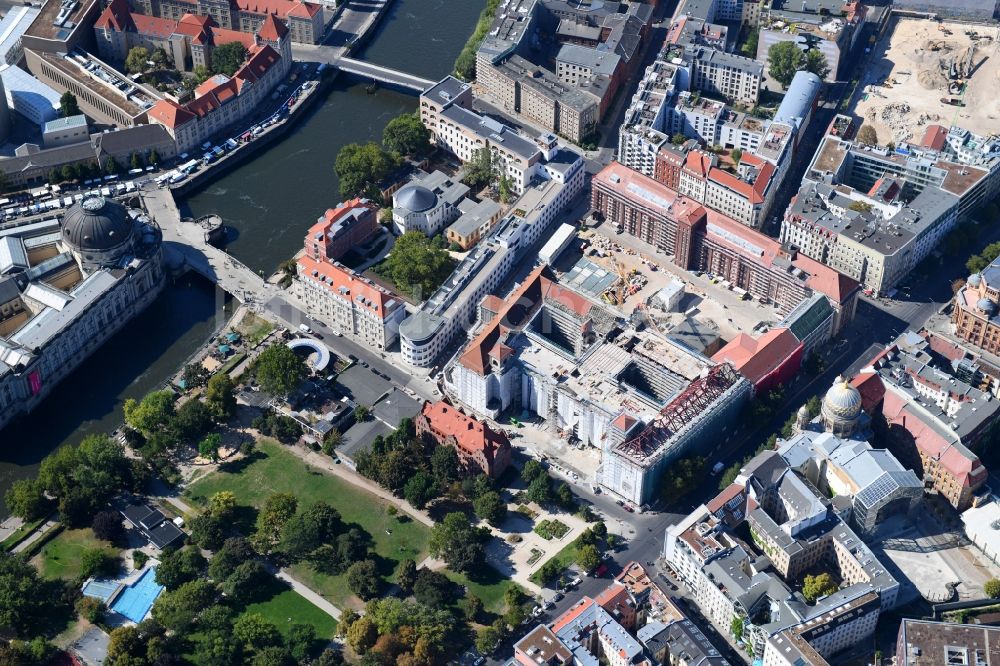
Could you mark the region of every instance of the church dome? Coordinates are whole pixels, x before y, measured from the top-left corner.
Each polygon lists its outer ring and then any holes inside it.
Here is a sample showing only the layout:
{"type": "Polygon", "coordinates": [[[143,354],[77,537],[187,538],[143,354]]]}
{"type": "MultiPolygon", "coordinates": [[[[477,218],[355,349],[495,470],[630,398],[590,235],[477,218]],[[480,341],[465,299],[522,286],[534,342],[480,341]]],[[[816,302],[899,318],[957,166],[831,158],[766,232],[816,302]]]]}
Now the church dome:
{"type": "Polygon", "coordinates": [[[986,298],[982,298],[977,301],[977,309],[987,314],[991,315],[995,313],[997,308],[996,304],[992,301],[986,298]]]}
{"type": "Polygon", "coordinates": [[[855,419],[861,411],[862,401],[860,393],[856,388],[852,387],[844,377],[839,376],[827,392],[823,400],[822,409],[824,413],[846,419],[855,419]]]}
{"type": "Polygon", "coordinates": [[[105,252],[122,246],[130,241],[133,233],[133,226],[124,206],[119,203],[101,196],[91,196],[72,206],[65,214],[62,225],[62,239],[73,249],[80,252],[105,252]]]}
{"type": "Polygon", "coordinates": [[[973,287],[977,287],[981,284],[982,278],[979,273],[973,273],[968,277],[966,281],[968,285],[973,287]]]}
{"type": "Polygon", "coordinates": [[[396,193],[394,197],[394,206],[407,209],[412,212],[424,212],[434,207],[437,202],[437,197],[432,191],[425,187],[417,184],[413,184],[403,188],[396,193]]]}

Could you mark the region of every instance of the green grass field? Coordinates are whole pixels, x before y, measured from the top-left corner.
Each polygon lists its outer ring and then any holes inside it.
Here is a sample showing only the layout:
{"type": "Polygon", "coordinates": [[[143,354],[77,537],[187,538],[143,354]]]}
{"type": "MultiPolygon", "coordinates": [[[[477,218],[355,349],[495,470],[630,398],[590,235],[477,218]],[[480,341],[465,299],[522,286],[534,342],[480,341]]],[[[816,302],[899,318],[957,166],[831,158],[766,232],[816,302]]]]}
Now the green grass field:
{"type": "Polygon", "coordinates": [[[466,587],[469,593],[479,597],[482,601],[486,612],[501,613],[505,610],[504,593],[509,587],[518,587],[516,583],[504,577],[495,569],[488,566],[483,566],[484,572],[475,580],[471,580],[467,575],[447,570],[441,570],[445,575],[458,584],[466,587]]]}
{"type": "MultiPolygon", "coordinates": [[[[279,492],[293,493],[303,507],[317,501],[324,501],[337,508],[346,523],[355,523],[370,534],[387,583],[394,581],[395,571],[400,561],[408,557],[419,562],[426,556],[430,530],[424,525],[404,516],[391,516],[386,513],[387,503],[376,497],[340,479],[310,466],[278,444],[267,440],[260,443],[256,457],[249,462],[239,461],[232,465],[226,465],[192,484],[186,492],[187,497],[196,504],[204,505],[212,494],[224,490],[233,492],[241,508],[236,525],[247,535],[252,533],[257,509],[269,495],[279,492]]],[[[346,607],[352,598],[343,576],[332,576],[321,573],[304,564],[292,566],[293,575],[336,605],[346,607]]]]}
{"type": "Polygon", "coordinates": [[[251,604],[245,608],[244,613],[258,613],[276,625],[283,635],[287,635],[290,626],[295,623],[308,624],[315,628],[317,637],[325,643],[333,637],[337,621],[291,588],[276,585],[273,596],[266,600],[251,604]]]}
{"type": "Polygon", "coordinates": [[[44,577],[50,579],[58,578],[72,580],[78,578],[81,572],[81,555],[85,550],[97,547],[101,548],[111,555],[118,555],[119,551],[95,537],[91,529],[65,529],[45,545],[32,561],[44,577]]]}

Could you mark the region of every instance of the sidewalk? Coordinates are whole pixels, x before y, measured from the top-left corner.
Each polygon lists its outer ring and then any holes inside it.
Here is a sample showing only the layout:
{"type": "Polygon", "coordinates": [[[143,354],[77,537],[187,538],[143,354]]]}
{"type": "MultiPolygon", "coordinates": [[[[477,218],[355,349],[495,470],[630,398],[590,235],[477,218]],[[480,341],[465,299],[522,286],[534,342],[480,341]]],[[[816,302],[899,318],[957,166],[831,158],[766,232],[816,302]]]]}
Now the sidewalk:
{"type": "Polygon", "coordinates": [[[342,614],[339,609],[320,595],[300,582],[296,579],[283,568],[274,575],[278,578],[290,584],[293,590],[305,598],[339,622],[342,614]]]}
{"type": "Polygon", "coordinates": [[[16,554],[24,551],[40,539],[51,530],[55,528],[59,524],[57,520],[51,519],[47,521],[30,535],[14,547],[10,552],[16,554]]]}

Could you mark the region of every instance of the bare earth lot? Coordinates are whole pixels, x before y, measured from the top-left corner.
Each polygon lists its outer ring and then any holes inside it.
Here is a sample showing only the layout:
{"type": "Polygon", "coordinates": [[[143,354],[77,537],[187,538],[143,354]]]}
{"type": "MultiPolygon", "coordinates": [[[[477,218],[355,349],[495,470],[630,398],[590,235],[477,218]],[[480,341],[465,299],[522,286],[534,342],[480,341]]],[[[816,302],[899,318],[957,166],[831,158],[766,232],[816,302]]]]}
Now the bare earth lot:
{"type": "Polygon", "coordinates": [[[875,127],[880,142],[920,141],[927,125],[938,124],[948,127],[955,124],[981,135],[994,134],[1000,126],[1000,55],[998,51],[1000,32],[996,26],[982,26],[906,18],[898,18],[874,48],[859,86],[863,92],[853,112],[875,127]],[[948,89],[954,81],[965,81],[963,108],[942,103],[941,98],[960,98],[962,92],[948,89]],[[951,78],[953,63],[956,67],[955,78],[951,78]]]}

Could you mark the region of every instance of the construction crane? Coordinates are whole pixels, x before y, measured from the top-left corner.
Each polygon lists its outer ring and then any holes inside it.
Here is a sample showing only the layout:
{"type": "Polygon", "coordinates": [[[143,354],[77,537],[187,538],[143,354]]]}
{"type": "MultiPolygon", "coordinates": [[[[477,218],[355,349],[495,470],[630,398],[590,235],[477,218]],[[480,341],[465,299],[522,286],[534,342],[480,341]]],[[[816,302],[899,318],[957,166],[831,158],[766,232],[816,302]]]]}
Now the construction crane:
{"type": "Polygon", "coordinates": [[[629,275],[625,267],[616,258],[612,257],[612,262],[619,279],[615,287],[616,305],[623,305],[625,302],[629,281],[629,275]]]}

